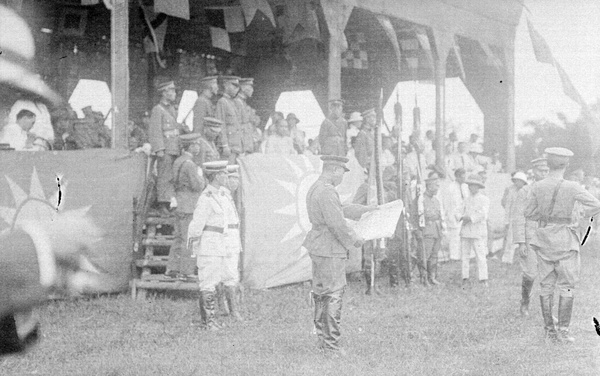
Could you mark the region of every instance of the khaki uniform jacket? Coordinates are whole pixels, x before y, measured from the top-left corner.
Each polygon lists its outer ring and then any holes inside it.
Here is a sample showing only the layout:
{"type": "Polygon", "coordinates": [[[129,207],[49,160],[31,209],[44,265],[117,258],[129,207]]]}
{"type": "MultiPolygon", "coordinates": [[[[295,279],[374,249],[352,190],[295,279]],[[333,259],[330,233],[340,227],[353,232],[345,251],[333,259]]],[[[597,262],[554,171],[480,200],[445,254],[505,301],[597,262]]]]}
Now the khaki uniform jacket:
{"type": "Polygon", "coordinates": [[[178,205],[176,210],[182,213],[193,214],[199,197],[205,185],[204,181],[198,173],[198,166],[193,162],[191,153],[185,152],[176,159],[173,165],[173,177],[172,181],[175,191],[178,205]]]}
{"type": "Polygon", "coordinates": [[[224,94],[218,101],[216,107],[215,116],[224,123],[220,138],[220,146],[223,147],[228,146],[231,150],[233,152],[240,154],[243,150],[242,138],[243,134],[241,119],[238,106],[233,98],[226,94],[224,94]]]}
{"type": "Polygon", "coordinates": [[[347,258],[348,251],[354,248],[360,248],[362,244],[355,232],[348,225],[344,217],[343,211],[339,195],[333,186],[320,177],[313,185],[310,189],[307,195],[307,209],[310,223],[312,224],[312,228],[308,233],[304,241],[303,246],[308,250],[310,255],[325,257],[342,258],[347,258]]]}
{"type": "Polygon", "coordinates": [[[242,248],[240,232],[240,220],[235,203],[230,190],[225,187],[221,187],[220,190],[225,193],[225,200],[224,209],[226,220],[228,225],[224,232],[225,238],[225,244],[229,253],[233,254],[241,252],[242,248]]]}
{"type": "Polygon", "coordinates": [[[226,198],[223,192],[211,185],[208,185],[201,195],[194,211],[193,218],[189,226],[188,233],[188,245],[191,241],[193,248],[193,253],[198,256],[219,256],[224,257],[228,255],[228,251],[225,244],[225,229],[227,225],[224,207],[226,198]]]}
{"type": "Polygon", "coordinates": [[[374,134],[373,130],[369,131],[362,130],[358,133],[355,145],[355,155],[360,165],[364,168],[368,169],[370,166],[371,160],[374,150],[374,134]]]}
{"type": "Polygon", "coordinates": [[[532,187],[536,184],[535,182],[530,185],[526,185],[522,189],[518,191],[513,206],[514,211],[511,220],[513,235],[513,242],[516,244],[526,244],[526,233],[527,235],[527,243],[531,243],[535,238],[538,225],[538,221],[526,220],[524,215],[525,209],[530,196],[531,196],[532,187]]]}
{"type": "Polygon", "coordinates": [[[423,194],[423,206],[424,210],[425,226],[423,229],[423,237],[428,238],[441,238],[443,235],[443,214],[441,205],[439,200],[435,196],[431,197],[426,194],[423,194]]]}
{"type": "Polygon", "coordinates": [[[215,111],[215,107],[210,99],[204,96],[205,95],[200,95],[197,100],[194,106],[193,111],[194,115],[193,124],[193,129],[194,133],[198,133],[203,134],[204,124],[204,117],[214,117],[215,111]]]}
{"type": "Polygon", "coordinates": [[[194,157],[193,159],[197,166],[202,166],[204,163],[219,160],[220,155],[214,142],[206,140],[203,136],[200,139],[200,150],[199,154],[194,157]]]}
{"type": "MultiPolygon", "coordinates": [[[[575,204],[579,202],[587,217],[591,217],[600,213],[600,201],[588,192],[578,183],[564,180],[559,176],[550,176],[532,186],[531,193],[528,199],[524,214],[526,219],[539,222],[535,237],[529,243],[539,248],[538,255],[546,261],[558,261],[570,256],[570,251],[579,251],[580,247],[579,225],[574,214],[575,204]],[[552,212],[548,213],[550,209],[552,199],[556,186],[562,181],[561,185],[558,190],[552,212]]],[[[525,237],[528,241],[528,232],[525,237]]]]}
{"type": "Polygon", "coordinates": [[[177,123],[176,119],[177,115],[173,106],[159,103],[152,109],[149,127],[149,141],[152,147],[152,152],[155,153],[162,150],[167,154],[174,155],[180,155],[179,135],[181,130],[181,125],[177,123]]]}
{"type": "Polygon", "coordinates": [[[238,107],[238,110],[240,114],[242,131],[242,136],[243,152],[248,153],[254,152],[254,137],[255,127],[253,123],[253,118],[255,114],[254,110],[248,105],[246,100],[238,96],[234,99],[238,107]]]}
{"type": "Polygon", "coordinates": [[[347,143],[346,139],[347,133],[347,123],[345,119],[341,118],[334,120],[326,118],[321,125],[319,133],[319,142],[321,149],[321,154],[326,155],[346,156],[347,152],[347,143]]]}
{"type": "Polygon", "coordinates": [[[488,235],[487,226],[487,222],[489,214],[489,209],[490,203],[488,197],[480,191],[475,195],[469,195],[465,200],[465,207],[464,216],[468,216],[472,221],[469,223],[463,223],[461,229],[460,236],[464,238],[469,238],[486,239],[488,235]]]}

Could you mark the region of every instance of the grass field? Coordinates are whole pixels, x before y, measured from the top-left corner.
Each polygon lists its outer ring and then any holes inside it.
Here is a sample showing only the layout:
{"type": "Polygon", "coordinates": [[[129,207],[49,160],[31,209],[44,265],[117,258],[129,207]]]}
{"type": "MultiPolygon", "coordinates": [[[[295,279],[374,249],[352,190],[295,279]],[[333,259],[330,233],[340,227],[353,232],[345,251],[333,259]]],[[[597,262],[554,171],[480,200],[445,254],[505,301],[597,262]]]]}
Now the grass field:
{"type": "Polygon", "coordinates": [[[350,355],[345,359],[323,355],[315,347],[316,339],[312,332],[309,285],[296,285],[265,291],[246,291],[245,324],[226,321],[229,327],[219,332],[206,332],[190,326],[191,317],[198,314],[196,301],[189,296],[157,295],[142,301],[132,301],[128,294],[84,300],[54,302],[41,309],[43,332],[42,342],[26,355],[0,359],[0,375],[335,375],[600,375],[600,337],[595,333],[592,317],[600,318],[600,257],[596,243],[585,250],[582,256],[582,276],[573,314],[572,331],[577,343],[570,345],[553,345],[544,343],[537,284],[532,303],[532,316],[526,320],[519,317],[520,281],[519,266],[490,261],[490,287],[485,289],[476,284],[464,290],[460,288],[460,266],[457,262],[442,264],[439,277],[446,285],[435,288],[390,289],[382,278],[384,296],[363,296],[363,283],[351,280],[345,298],[342,324],[343,344],[350,355]]]}

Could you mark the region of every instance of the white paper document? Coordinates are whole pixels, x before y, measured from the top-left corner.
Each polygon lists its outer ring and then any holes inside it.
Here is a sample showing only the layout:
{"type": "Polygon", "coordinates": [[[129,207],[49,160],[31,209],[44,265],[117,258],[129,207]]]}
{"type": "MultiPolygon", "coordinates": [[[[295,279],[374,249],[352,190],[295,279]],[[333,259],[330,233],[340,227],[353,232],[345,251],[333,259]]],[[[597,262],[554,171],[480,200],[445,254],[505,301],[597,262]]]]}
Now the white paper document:
{"type": "Polygon", "coordinates": [[[365,213],[361,217],[359,221],[355,221],[347,220],[358,236],[359,236],[366,240],[371,240],[385,238],[389,238],[394,235],[398,221],[404,208],[402,200],[396,200],[382,205],[377,210],[365,213]]]}

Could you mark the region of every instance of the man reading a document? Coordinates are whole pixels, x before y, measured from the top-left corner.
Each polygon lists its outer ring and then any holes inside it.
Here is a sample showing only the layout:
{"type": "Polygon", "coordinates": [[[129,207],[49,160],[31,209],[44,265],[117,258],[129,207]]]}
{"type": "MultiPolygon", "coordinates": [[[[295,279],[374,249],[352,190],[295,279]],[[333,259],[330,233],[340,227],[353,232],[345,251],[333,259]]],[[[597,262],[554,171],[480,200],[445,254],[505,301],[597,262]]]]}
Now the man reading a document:
{"type": "MultiPolygon", "coordinates": [[[[342,300],[346,284],[346,261],[349,251],[354,248],[360,248],[364,242],[348,225],[344,217],[344,212],[338,193],[335,188],[341,183],[344,175],[349,169],[345,166],[349,158],[329,155],[320,157],[323,161],[323,171],[319,178],[308,191],[307,198],[307,209],[312,228],[308,233],[303,245],[309,252],[312,262],[312,295],[315,307],[314,316],[314,323],[318,338],[318,345],[321,350],[332,351],[344,356],[346,352],[339,347],[342,300]]],[[[366,206],[364,212],[370,210],[366,206]]]]}

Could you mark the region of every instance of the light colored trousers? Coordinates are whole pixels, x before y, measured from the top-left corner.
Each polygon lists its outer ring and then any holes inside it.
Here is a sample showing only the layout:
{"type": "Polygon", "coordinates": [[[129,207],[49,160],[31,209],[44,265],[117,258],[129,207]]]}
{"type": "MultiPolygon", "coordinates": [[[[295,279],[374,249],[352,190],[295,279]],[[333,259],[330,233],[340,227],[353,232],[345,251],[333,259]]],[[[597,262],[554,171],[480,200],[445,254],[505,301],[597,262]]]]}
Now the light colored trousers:
{"type": "Polygon", "coordinates": [[[488,252],[487,247],[487,238],[467,238],[461,237],[461,249],[462,271],[462,279],[469,279],[470,257],[471,252],[474,252],[476,258],[479,281],[488,280],[488,273],[487,260],[486,256],[488,252]]]}
{"type": "Polygon", "coordinates": [[[198,256],[197,259],[199,287],[201,291],[209,291],[214,292],[217,285],[222,282],[226,286],[232,287],[237,285],[239,281],[238,263],[239,259],[239,253],[235,253],[227,257],[215,256],[198,256]]]}
{"type": "Polygon", "coordinates": [[[450,260],[461,260],[461,240],[460,233],[461,227],[452,228],[448,227],[447,229],[447,233],[449,250],[449,254],[450,260]]]}

